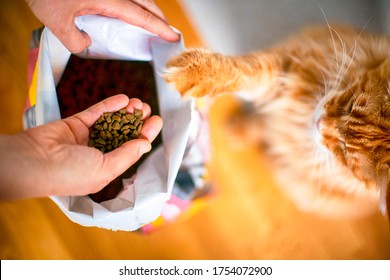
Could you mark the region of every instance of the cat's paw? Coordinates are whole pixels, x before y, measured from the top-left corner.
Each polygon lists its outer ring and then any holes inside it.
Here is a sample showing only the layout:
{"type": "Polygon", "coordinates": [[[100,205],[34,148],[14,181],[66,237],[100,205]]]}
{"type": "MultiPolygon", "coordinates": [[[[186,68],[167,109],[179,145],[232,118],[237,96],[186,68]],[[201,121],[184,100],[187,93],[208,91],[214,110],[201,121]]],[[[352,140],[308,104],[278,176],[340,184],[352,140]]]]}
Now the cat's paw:
{"type": "Polygon", "coordinates": [[[208,95],[213,95],[216,83],[215,77],[216,75],[215,67],[214,63],[216,59],[214,55],[207,49],[190,49],[183,52],[169,61],[163,75],[166,82],[174,85],[177,91],[183,96],[190,96],[198,98],[208,95]]]}

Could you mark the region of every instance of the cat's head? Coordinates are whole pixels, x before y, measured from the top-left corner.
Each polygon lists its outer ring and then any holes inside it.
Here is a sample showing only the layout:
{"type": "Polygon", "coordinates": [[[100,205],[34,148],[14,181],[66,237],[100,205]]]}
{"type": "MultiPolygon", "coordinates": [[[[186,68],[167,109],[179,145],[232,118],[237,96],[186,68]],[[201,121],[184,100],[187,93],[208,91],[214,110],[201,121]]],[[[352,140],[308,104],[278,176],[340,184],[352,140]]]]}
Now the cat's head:
{"type": "Polygon", "coordinates": [[[386,212],[390,219],[390,175],[389,171],[390,163],[390,60],[385,60],[372,65],[354,77],[349,73],[350,77],[342,78],[348,85],[339,84],[336,88],[330,89],[317,108],[314,122],[320,136],[320,141],[335,157],[353,173],[355,177],[366,184],[367,188],[378,188],[381,195],[381,212],[386,212]]]}

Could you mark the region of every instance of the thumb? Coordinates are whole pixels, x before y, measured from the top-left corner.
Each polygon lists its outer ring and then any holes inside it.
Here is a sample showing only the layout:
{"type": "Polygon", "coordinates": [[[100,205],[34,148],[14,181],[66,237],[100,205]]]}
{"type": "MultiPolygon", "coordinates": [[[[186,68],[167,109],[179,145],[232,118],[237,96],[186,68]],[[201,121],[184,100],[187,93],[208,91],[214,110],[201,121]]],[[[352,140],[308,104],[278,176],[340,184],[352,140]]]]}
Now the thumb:
{"type": "Polygon", "coordinates": [[[116,178],[127,170],[131,166],[137,162],[141,157],[144,154],[151,150],[151,145],[148,140],[142,139],[134,139],[123,144],[123,145],[108,153],[104,154],[104,159],[100,174],[103,178],[101,179],[107,184],[116,178]]]}
{"type": "Polygon", "coordinates": [[[69,51],[73,53],[79,53],[83,51],[83,50],[91,45],[91,40],[87,33],[83,31],[80,31],[73,23],[68,31],[58,35],[58,37],[60,40],[69,51]]]}

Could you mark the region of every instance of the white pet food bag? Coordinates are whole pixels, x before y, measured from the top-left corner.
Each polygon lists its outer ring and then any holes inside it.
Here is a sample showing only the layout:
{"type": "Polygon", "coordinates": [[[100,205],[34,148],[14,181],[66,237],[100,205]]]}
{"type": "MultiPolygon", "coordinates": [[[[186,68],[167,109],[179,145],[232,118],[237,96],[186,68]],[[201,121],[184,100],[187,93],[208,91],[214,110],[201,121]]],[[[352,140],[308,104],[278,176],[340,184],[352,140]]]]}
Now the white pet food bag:
{"type": "MultiPolygon", "coordinates": [[[[166,202],[170,197],[176,176],[178,172],[193,124],[193,117],[196,112],[194,100],[190,99],[185,100],[171,87],[167,85],[160,75],[170,57],[176,55],[184,49],[184,42],[170,43],[140,28],[125,23],[119,20],[100,16],[89,15],[76,18],[76,23],[79,29],[84,31],[92,38],[92,44],[83,54],[83,58],[100,58],[105,59],[151,61],[154,70],[160,114],[164,121],[164,126],[162,130],[162,144],[151,152],[137,170],[136,174],[130,178],[123,180],[123,190],[113,199],[99,203],[94,202],[89,196],[74,196],[60,197],[56,196],[50,197],[66,215],[73,221],[84,226],[94,226],[114,230],[134,231],[158,218],[166,202]]],[[[71,54],[52,33],[46,27],[42,32],[35,74],[36,84],[36,90],[32,94],[30,86],[30,96],[35,94],[33,103],[24,115],[25,128],[37,125],[41,125],[61,118],[56,91],[56,87],[66,66],[71,54]]]]}

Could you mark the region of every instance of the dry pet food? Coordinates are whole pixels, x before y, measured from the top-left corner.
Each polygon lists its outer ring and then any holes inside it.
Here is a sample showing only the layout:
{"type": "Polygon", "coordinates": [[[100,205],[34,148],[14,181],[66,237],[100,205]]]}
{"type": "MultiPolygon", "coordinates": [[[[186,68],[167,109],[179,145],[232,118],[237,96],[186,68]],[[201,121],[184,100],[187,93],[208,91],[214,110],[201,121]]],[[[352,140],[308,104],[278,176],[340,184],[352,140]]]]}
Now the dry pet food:
{"type": "MultiPolygon", "coordinates": [[[[124,61],[105,59],[84,59],[72,54],[57,87],[57,95],[62,119],[71,116],[111,96],[121,93],[125,94],[130,98],[137,98],[150,105],[153,115],[159,115],[159,109],[153,69],[152,65],[148,62],[140,61],[124,61]]],[[[116,197],[123,188],[122,180],[131,177],[136,173],[138,166],[142,164],[147,155],[143,155],[141,159],[120,175],[99,192],[88,195],[92,200],[99,203],[116,197]]],[[[152,142],[152,151],[163,142],[160,135],[152,142]]]]}
{"type": "Polygon", "coordinates": [[[90,133],[90,139],[88,143],[88,146],[97,148],[104,153],[109,152],[119,147],[124,143],[132,139],[139,138],[143,124],[143,115],[142,110],[135,109],[134,113],[127,113],[125,108],[115,112],[106,112],[96,121],[90,133]]]}

